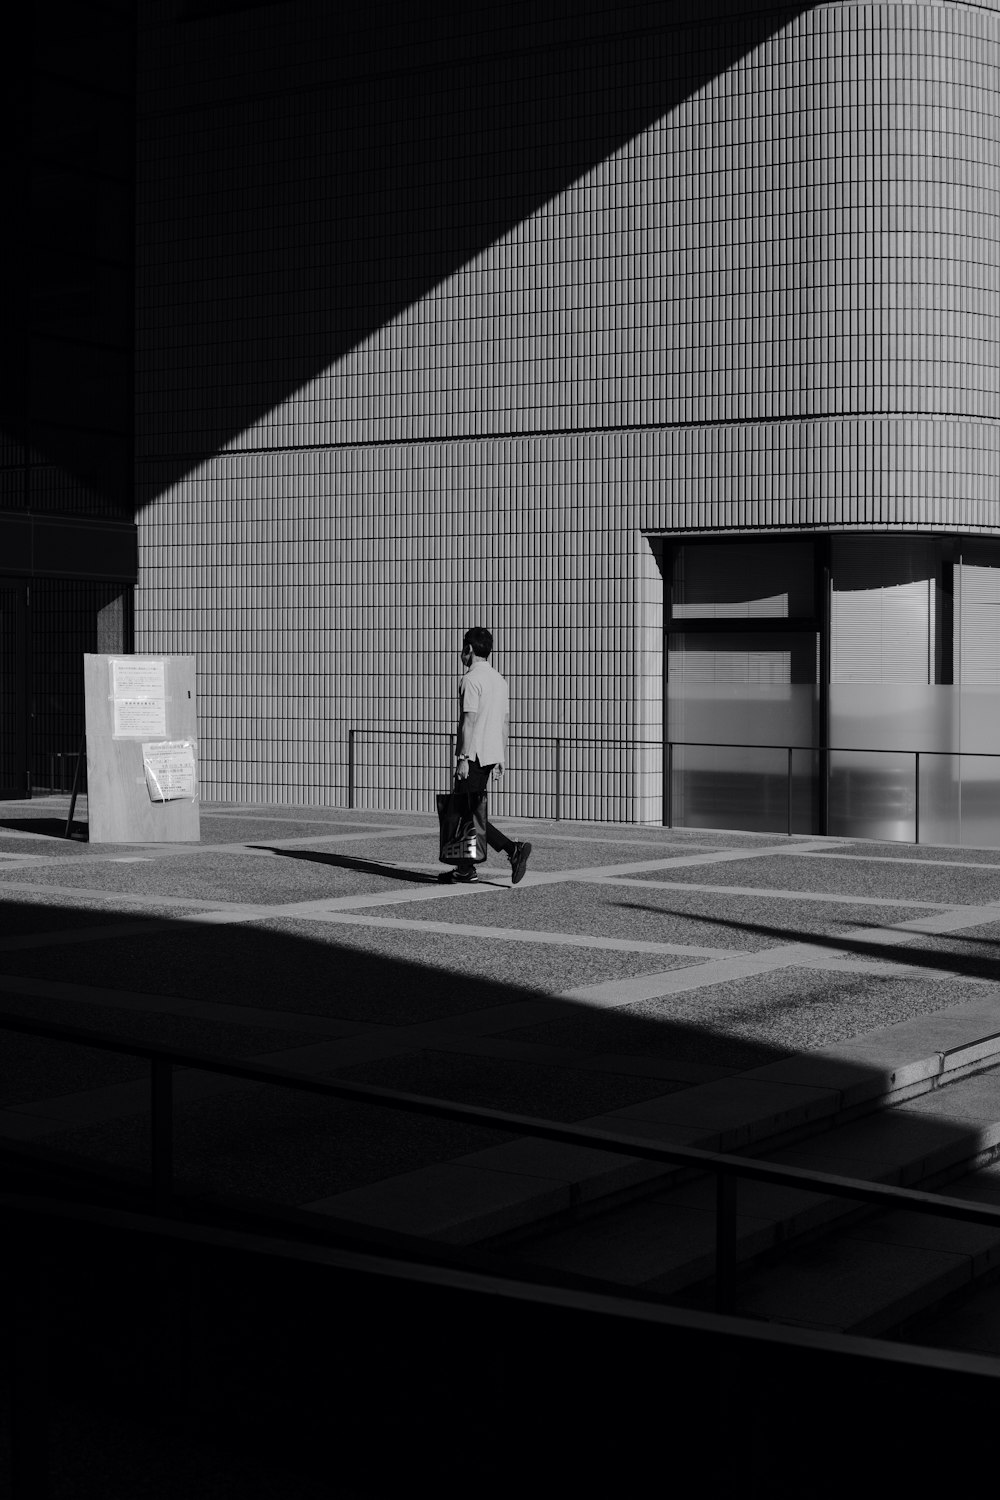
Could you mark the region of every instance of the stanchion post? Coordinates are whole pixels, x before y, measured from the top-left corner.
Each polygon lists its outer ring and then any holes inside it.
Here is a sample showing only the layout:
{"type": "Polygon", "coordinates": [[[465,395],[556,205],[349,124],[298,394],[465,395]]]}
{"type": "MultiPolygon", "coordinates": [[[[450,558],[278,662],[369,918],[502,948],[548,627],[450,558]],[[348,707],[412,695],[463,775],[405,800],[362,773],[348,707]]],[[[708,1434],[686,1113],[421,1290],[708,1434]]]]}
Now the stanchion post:
{"type": "MultiPolygon", "coordinates": [[[[79,788],[81,773],[85,764],[86,744],[86,735],[84,734],[81,738],[75,767],[66,826],[63,837],[71,838],[73,820],[79,788]]],[[[61,769],[60,774],[60,783],[62,787],[63,774],[61,769]]]]}
{"type": "Polygon", "coordinates": [[[738,1178],[730,1172],[720,1171],[717,1177],[715,1282],[715,1310],[721,1312],[729,1311],[732,1307],[736,1260],[738,1178]]]}
{"type": "Polygon", "coordinates": [[[556,736],[555,741],[555,821],[561,821],[561,739],[556,736]]]}

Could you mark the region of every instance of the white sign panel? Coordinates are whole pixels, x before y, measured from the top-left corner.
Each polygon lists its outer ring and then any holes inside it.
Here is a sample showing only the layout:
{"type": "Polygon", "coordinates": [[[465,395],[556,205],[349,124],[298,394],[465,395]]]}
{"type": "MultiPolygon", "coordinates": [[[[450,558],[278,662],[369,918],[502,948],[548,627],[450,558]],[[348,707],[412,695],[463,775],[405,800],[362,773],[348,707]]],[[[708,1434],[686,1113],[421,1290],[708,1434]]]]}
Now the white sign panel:
{"type": "Polygon", "coordinates": [[[159,660],[113,659],[111,663],[114,718],[113,734],[115,738],[166,735],[166,708],[165,661],[159,660]]]}
{"type": "Polygon", "coordinates": [[[163,802],[178,800],[193,800],[197,792],[196,746],[192,740],[143,743],[142,754],[147,787],[151,802],[163,802]]]}

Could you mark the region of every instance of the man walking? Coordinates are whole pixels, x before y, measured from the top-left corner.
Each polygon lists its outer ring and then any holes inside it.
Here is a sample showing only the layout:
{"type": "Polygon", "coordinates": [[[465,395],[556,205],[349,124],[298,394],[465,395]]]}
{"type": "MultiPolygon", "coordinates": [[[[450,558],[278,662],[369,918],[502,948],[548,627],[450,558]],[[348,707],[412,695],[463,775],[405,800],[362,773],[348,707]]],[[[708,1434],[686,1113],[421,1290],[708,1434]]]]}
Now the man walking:
{"type": "MultiPolygon", "coordinates": [[[[491,775],[502,777],[506,762],[509,715],[509,698],[506,680],[488,662],[494,641],[491,632],[483,627],[472,627],[463,637],[462,658],[465,673],[459,685],[459,716],[456,745],[456,787],[477,798],[486,791],[491,775]]],[[[511,841],[492,824],[487,822],[487,842],[492,850],[508,854],[512,870],[512,884],[520,883],[532,848],[531,843],[511,841]]],[[[463,861],[451,872],[441,877],[444,882],[475,883],[478,879],[474,861],[463,861]]]]}

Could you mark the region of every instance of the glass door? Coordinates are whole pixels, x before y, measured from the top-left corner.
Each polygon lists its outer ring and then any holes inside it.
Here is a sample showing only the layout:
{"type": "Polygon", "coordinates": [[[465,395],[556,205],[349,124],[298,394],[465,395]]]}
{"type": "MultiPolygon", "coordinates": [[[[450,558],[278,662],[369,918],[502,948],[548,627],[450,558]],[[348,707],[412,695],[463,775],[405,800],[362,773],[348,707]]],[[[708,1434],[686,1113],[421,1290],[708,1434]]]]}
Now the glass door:
{"type": "Polygon", "coordinates": [[[669,821],[675,826],[811,833],[819,827],[820,629],[815,614],[814,548],[810,542],[745,542],[687,542],[674,547],[666,640],[669,821]]]}

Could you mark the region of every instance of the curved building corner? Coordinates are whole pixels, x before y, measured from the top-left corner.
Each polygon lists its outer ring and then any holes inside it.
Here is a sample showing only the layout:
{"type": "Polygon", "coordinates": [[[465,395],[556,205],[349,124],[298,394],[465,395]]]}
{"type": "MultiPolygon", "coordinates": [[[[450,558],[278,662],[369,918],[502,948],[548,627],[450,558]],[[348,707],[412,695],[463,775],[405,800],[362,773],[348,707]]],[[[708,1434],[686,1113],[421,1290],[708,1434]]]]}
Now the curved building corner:
{"type": "Polygon", "coordinates": [[[758,4],[713,0],[701,7],[557,7],[382,6],[336,27],[321,8],[296,0],[237,27],[194,6],[140,5],[137,416],[141,558],[136,649],[199,654],[205,794],[224,799],[426,809],[447,771],[459,642],[469,623],[489,624],[512,692],[513,770],[497,812],[999,844],[1000,568],[998,321],[1000,10],[956,3],[758,4]]]}

